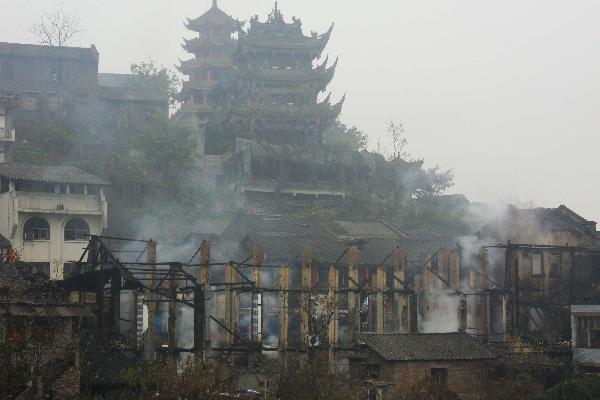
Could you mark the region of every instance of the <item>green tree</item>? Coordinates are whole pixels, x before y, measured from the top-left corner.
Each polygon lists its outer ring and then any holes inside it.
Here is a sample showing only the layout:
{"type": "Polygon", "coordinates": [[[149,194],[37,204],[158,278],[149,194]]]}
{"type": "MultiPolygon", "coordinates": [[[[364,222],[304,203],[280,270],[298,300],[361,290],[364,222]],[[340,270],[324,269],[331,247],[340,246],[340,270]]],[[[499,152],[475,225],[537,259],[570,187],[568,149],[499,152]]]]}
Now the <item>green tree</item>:
{"type": "Polygon", "coordinates": [[[344,124],[340,121],[336,120],[329,130],[324,133],[324,143],[337,147],[349,150],[360,151],[365,150],[368,143],[368,135],[362,130],[355,126],[349,127],[344,124]]]}
{"type": "Polygon", "coordinates": [[[169,117],[161,113],[155,113],[134,132],[132,139],[132,152],[128,157],[142,173],[153,178],[152,181],[157,182],[160,188],[167,190],[175,190],[180,179],[192,164],[195,152],[197,131],[192,125],[185,121],[169,117]]]}
{"type": "Polygon", "coordinates": [[[181,86],[181,80],[175,72],[161,65],[158,65],[152,60],[131,64],[130,71],[134,76],[131,81],[132,87],[146,94],[168,97],[170,104],[172,108],[176,107],[181,86]]]}

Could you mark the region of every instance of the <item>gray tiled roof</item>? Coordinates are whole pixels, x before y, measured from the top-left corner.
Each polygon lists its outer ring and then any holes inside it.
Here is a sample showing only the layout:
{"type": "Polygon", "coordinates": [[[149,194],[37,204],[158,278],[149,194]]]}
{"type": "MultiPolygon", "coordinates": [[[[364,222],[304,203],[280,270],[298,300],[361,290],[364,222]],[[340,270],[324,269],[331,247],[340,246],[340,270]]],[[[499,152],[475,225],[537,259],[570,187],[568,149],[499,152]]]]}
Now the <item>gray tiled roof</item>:
{"type": "Polygon", "coordinates": [[[74,184],[101,185],[109,184],[107,182],[91,174],[85,172],[75,167],[69,166],[54,166],[33,164],[15,163],[0,163],[0,176],[10,179],[40,182],[74,184]]]}
{"type": "Polygon", "coordinates": [[[93,61],[98,62],[98,52],[94,45],[88,48],[60,46],[53,46],[33,44],[27,44],[0,42],[0,55],[8,55],[18,57],[34,57],[70,59],[82,59],[89,58],[93,61]]]}
{"type": "Polygon", "coordinates": [[[483,360],[495,358],[494,354],[465,333],[419,333],[417,334],[362,334],[358,336],[359,341],[367,346],[387,361],[436,361],[483,360]]]}

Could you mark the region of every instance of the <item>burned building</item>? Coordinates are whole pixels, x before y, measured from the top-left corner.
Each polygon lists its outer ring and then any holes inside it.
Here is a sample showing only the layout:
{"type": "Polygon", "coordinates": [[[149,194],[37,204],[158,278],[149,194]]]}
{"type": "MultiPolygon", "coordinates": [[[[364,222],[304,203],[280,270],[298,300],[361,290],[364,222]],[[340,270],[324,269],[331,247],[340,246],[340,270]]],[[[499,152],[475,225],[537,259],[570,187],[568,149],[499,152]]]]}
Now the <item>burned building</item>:
{"type": "Polygon", "coordinates": [[[69,303],[67,295],[33,267],[21,262],[0,264],[0,338],[3,344],[0,354],[3,368],[9,367],[1,373],[8,373],[7,378],[12,379],[10,386],[0,388],[4,397],[25,399],[42,398],[73,399],[78,398],[80,381],[79,334],[81,319],[94,316],[85,306],[69,303]]]}

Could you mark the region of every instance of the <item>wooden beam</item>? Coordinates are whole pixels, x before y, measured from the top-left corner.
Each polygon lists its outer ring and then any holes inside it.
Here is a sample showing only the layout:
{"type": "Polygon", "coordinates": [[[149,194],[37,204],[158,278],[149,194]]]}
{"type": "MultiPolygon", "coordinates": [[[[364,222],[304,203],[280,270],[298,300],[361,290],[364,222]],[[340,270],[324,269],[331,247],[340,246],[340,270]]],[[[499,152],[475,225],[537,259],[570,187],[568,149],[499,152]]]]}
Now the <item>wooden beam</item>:
{"type": "Polygon", "coordinates": [[[203,326],[204,331],[203,331],[202,335],[204,339],[203,347],[204,349],[202,357],[204,359],[210,356],[212,346],[211,339],[211,334],[210,330],[211,322],[209,310],[210,294],[211,268],[210,269],[211,257],[211,243],[204,239],[201,244],[200,261],[202,265],[200,271],[200,280],[199,284],[202,286],[203,326]]]}
{"type": "Polygon", "coordinates": [[[349,247],[348,254],[348,286],[351,291],[348,294],[348,319],[347,323],[350,342],[355,343],[357,339],[357,335],[360,331],[360,309],[359,276],[358,264],[359,260],[359,249],[357,245],[354,244],[349,247]]]}
{"type": "Polygon", "coordinates": [[[232,263],[228,263],[225,267],[224,271],[225,275],[224,279],[225,283],[225,316],[224,321],[228,330],[225,334],[225,341],[226,347],[231,347],[234,343],[235,338],[232,332],[237,332],[237,324],[235,321],[235,316],[236,314],[234,309],[235,305],[234,296],[234,292],[232,289],[232,283],[236,282],[236,272],[232,263]]]}
{"type": "Polygon", "coordinates": [[[288,336],[289,312],[289,295],[287,291],[289,287],[289,266],[283,266],[280,270],[280,280],[279,287],[280,285],[279,298],[279,316],[278,339],[278,352],[282,355],[284,368],[287,368],[287,358],[288,336]]]}
{"type": "Polygon", "coordinates": [[[376,292],[377,290],[376,299],[376,333],[385,333],[385,293],[387,276],[384,267],[378,267],[376,274],[376,292]]]}
{"type": "Polygon", "coordinates": [[[301,311],[300,309],[301,317],[301,343],[304,350],[308,351],[308,343],[309,328],[310,319],[309,321],[311,303],[310,299],[311,293],[311,289],[312,253],[311,249],[307,247],[304,251],[301,269],[301,311]]]}
{"type": "Polygon", "coordinates": [[[481,274],[480,285],[481,293],[480,298],[481,302],[480,306],[481,308],[480,317],[481,327],[480,325],[481,338],[483,341],[487,341],[489,332],[489,295],[488,256],[487,249],[483,248],[480,251],[480,268],[481,274]]]}
{"type": "Polygon", "coordinates": [[[328,352],[330,372],[335,375],[336,369],[336,360],[335,347],[337,346],[338,338],[337,339],[338,331],[339,309],[338,299],[335,291],[339,288],[339,272],[335,266],[330,266],[328,276],[328,312],[329,316],[328,327],[328,345],[329,343],[328,352]]]}
{"type": "MultiPolygon", "coordinates": [[[[393,284],[394,289],[408,289],[402,283],[402,282],[406,283],[405,268],[405,263],[406,259],[404,250],[399,246],[395,249],[394,266],[394,276],[395,278],[393,284]]],[[[398,293],[394,294],[394,304],[395,332],[399,333],[406,331],[408,327],[404,324],[405,319],[407,322],[409,318],[404,318],[404,308],[406,304],[405,295],[398,293]]]]}
{"type": "MultiPolygon", "coordinates": [[[[156,356],[155,321],[156,311],[156,300],[154,293],[151,291],[146,290],[144,296],[147,301],[148,317],[148,325],[144,347],[145,359],[149,361],[155,360],[156,356]]],[[[147,243],[146,262],[151,271],[146,278],[150,279],[148,287],[154,288],[156,284],[156,267],[157,255],[156,250],[157,248],[155,240],[151,240],[147,243]]]]}

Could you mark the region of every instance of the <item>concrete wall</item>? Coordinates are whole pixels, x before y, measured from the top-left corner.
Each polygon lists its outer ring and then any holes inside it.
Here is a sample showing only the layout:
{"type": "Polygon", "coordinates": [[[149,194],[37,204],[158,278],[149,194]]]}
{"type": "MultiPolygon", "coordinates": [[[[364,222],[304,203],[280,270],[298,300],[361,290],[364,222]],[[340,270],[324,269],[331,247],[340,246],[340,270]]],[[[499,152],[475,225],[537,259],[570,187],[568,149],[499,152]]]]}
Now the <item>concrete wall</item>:
{"type": "Polygon", "coordinates": [[[50,263],[50,279],[63,279],[63,267],[65,263],[78,260],[87,244],[87,240],[79,241],[64,241],[64,228],[66,223],[74,218],[80,218],[86,221],[90,228],[90,235],[100,235],[105,230],[106,220],[106,203],[101,195],[83,195],[12,192],[0,194],[0,234],[9,239],[20,256],[21,260],[26,262],[45,263],[50,263]],[[44,218],[50,226],[50,240],[24,240],[23,228],[26,220],[34,216],[38,216],[44,218]],[[22,201],[36,196],[40,197],[40,202],[34,204],[30,201],[22,201]],[[57,210],[56,202],[69,205],[65,210],[57,210]],[[48,202],[52,202],[52,207],[44,205],[48,202]],[[48,196],[53,197],[49,201],[48,196]]]}

